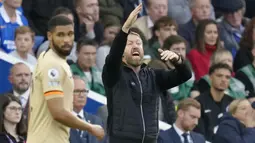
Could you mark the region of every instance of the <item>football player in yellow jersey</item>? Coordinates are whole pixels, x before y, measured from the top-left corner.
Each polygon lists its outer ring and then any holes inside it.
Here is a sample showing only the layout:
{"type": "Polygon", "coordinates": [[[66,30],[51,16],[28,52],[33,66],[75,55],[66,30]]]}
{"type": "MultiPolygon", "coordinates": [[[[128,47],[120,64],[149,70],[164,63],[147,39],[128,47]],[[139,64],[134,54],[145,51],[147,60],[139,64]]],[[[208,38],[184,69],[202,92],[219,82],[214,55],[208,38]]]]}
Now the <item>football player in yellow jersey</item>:
{"type": "Polygon", "coordinates": [[[73,128],[87,131],[93,135],[95,135],[99,140],[103,139],[104,135],[104,131],[102,127],[98,125],[94,125],[84,121],[72,114],[73,102],[73,90],[74,88],[72,74],[69,66],[66,61],[66,58],[70,53],[72,49],[74,41],[74,26],[73,22],[65,16],[55,16],[49,21],[48,26],[48,32],[47,34],[50,45],[49,49],[47,51],[40,54],[35,70],[33,74],[33,80],[32,89],[30,97],[30,106],[29,119],[27,143],[69,143],[69,134],[70,128],[73,128]]]}

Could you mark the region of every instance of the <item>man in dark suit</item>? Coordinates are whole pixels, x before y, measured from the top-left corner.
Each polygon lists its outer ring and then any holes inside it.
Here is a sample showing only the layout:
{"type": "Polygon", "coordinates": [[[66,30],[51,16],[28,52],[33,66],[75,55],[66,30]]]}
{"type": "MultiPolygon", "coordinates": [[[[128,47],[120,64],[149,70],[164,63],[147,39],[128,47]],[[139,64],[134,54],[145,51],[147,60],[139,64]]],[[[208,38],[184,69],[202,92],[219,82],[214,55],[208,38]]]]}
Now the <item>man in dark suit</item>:
{"type": "Polygon", "coordinates": [[[175,122],[172,127],[168,130],[161,132],[158,139],[158,143],[205,143],[205,138],[200,134],[196,133],[192,131],[198,123],[198,121],[201,115],[200,111],[201,107],[199,102],[191,98],[188,98],[181,101],[178,106],[177,113],[177,118],[175,122]]]}
{"type": "MultiPolygon", "coordinates": [[[[87,95],[89,91],[89,90],[86,89],[86,85],[84,81],[79,77],[75,76],[74,79],[74,84],[73,103],[73,113],[78,117],[83,120],[85,120],[90,123],[99,125],[103,127],[103,120],[98,117],[94,115],[88,113],[83,110],[84,106],[86,105],[87,99],[87,95]]],[[[71,129],[70,134],[70,143],[106,143],[106,139],[101,140],[103,141],[98,141],[96,137],[92,135],[85,131],[81,131],[76,129],[71,129]]]]}
{"type": "Polygon", "coordinates": [[[23,63],[17,63],[13,65],[10,71],[9,80],[12,85],[12,90],[8,92],[11,93],[15,96],[19,98],[22,104],[24,119],[27,120],[28,114],[28,109],[29,105],[28,103],[30,92],[30,87],[29,89],[32,80],[31,79],[31,71],[28,66],[23,63]]]}

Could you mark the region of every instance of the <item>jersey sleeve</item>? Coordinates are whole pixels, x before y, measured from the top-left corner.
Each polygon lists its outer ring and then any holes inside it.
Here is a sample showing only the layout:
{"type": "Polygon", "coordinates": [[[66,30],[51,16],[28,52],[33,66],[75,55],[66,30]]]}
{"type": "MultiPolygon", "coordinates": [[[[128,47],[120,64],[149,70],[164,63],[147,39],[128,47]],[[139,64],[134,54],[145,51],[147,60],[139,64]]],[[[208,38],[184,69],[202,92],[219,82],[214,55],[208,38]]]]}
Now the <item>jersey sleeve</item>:
{"type": "Polygon", "coordinates": [[[56,98],[62,97],[64,96],[63,89],[63,84],[66,74],[63,68],[59,65],[50,64],[43,68],[41,73],[41,77],[43,92],[46,99],[46,100],[56,98]]]}

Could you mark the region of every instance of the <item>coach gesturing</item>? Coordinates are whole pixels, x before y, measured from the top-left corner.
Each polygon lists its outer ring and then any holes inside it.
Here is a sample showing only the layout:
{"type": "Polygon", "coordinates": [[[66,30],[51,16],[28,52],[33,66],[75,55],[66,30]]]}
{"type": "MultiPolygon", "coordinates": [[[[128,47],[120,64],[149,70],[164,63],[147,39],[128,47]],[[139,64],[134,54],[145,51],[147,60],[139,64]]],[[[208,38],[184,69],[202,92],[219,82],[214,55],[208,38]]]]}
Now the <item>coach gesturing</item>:
{"type": "Polygon", "coordinates": [[[145,65],[142,62],[144,54],[142,41],[139,34],[136,33],[129,30],[137,18],[138,14],[142,7],[142,3],[131,12],[131,13],[127,20],[124,24],[120,33],[116,36],[109,54],[106,59],[102,75],[103,81],[106,91],[108,111],[108,134],[110,143],[156,143],[159,128],[158,125],[158,99],[161,92],[178,85],[186,81],[191,78],[191,72],[187,65],[184,64],[182,57],[178,54],[167,50],[165,51],[159,50],[159,54],[161,55],[163,61],[170,62],[175,65],[175,70],[158,70],[149,68],[145,65]]]}

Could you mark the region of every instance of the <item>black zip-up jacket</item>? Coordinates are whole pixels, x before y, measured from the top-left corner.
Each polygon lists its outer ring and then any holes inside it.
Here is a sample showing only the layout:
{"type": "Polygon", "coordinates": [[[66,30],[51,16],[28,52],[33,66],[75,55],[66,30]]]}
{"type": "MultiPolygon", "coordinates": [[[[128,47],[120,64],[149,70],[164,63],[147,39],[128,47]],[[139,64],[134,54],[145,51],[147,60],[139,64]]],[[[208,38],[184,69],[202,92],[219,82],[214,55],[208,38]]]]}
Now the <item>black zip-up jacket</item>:
{"type": "Polygon", "coordinates": [[[130,142],[135,143],[151,143],[156,141],[158,134],[158,97],[163,91],[176,86],[186,81],[191,78],[191,71],[187,65],[183,64],[177,65],[175,70],[158,70],[149,68],[145,65],[142,65],[140,70],[137,74],[130,68],[129,68],[122,63],[122,55],[123,55],[127,39],[127,34],[122,31],[116,36],[109,54],[107,57],[103,70],[102,77],[106,92],[108,112],[108,131],[110,143],[117,142],[126,143],[130,142]]]}

